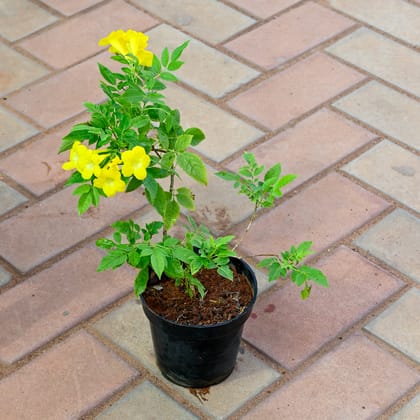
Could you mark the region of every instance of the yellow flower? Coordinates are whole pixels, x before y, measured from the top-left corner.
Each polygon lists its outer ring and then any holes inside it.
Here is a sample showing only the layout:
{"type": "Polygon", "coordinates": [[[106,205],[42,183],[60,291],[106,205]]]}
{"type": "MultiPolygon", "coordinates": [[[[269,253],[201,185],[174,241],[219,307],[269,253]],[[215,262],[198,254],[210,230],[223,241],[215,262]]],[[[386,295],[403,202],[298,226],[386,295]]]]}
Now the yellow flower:
{"type": "Polygon", "coordinates": [[[138,58],[140,64],[151,67],[153,59],[153,53],[146,50],[148,40],[148,36],[141,32],[137,32],[133,30],[128,30],[125,32],[122,30],[118,30],[110,33],[107,37],[103,38],[99,41],[99,45],[102,46],[110,45],[109,51],[112,53],[117,53],[123,55],[132,54],[138,58]]]}
{"type": "Polygon", "coordinates": [[[150,163],[150,157],[146,153],[144,148],[140,146],[136,146],[131,150],[123,152],[121,156],[123,164],[122,169],[122,174],[126,177],[133,175],[139,180],[145,179],[147,174],[146,169],[150,163]]]}
{"type": "Polygon", "coordinates": [[[80,141],[75,141],[72,146],[71,150],[70,151],[69,161],[64,163],[61,167],[65,170],[70,170],[77,169],[77,167],[78,163],[86,148],[87,147],[80,143],[80,141]]]}
{"type": "Polygon", "coordinates": [[[118,192],[124,192],[126,187],[125,183],[121,179],[121,174],[119,170],[118,165],[121,161],[118,157],[112,160],[112,161],[99,171],[96,175],[97,177],[94,181],[94,187],[101,188],[107,197],[114,196],[118,192]]]}
{"type": "Polygon", "coordinates": [[[99,171],[100,171],[100,164],[107,155],[100,155],[98,151],[89,149],[78,141],[73,144],[70,154],[70,160],[62,165],[63,170],[71,170],[76,169],[81,175],[83,179],[87,180],[91,179],[92,175],[99,171]]]}

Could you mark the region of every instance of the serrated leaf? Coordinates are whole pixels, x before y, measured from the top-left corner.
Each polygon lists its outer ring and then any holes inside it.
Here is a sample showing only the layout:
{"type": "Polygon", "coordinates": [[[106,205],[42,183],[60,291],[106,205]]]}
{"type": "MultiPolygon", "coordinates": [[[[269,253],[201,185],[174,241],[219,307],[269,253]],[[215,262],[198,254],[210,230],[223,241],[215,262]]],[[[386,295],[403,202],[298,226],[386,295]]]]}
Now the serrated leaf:
{"type": "Polygon", "coordinates": [[[173,151],[169,151],[162,156],[161,163],[162,168],[168,170],[172,169],[174,161],[175,161],[176,155],[173,151]]]}
{"type": "Polygon", "coordinates": [[[207,186],[207,173],[206,168],[204,164],[200,158],[196,155],[192,153],[188,152],[178,153],[177,162],[180,167],[190,176],[197,181],[207,186]]]}
{"type": "Polygon", "coordinates": [[[175,143],[175,150],[178,152],[184,152],[191,144],[192,139],[192,135],[184,134],[179,136],[178,136],[175,143]]]}
{"type": "Polygon", "coordinates": [[[124,93],[121,97],[129,102],[133,104],[137,104],[145,99],[145,95],[143,91],[137,87],[135,86],[130,86],[124,93]]]}
{"type": "Polygon", "coordinates": [[[288,174],[279,179],[278,183],[277,181],[273,188],[276,190],[281,188],[290,183],[297,178],[297,175],[293,174],[288,174]]]}
{"type": "Polygon", "coordinates": [[[172,200],[171,200],[167,202],[167,204],[164,216],[164,226],[166,230],[169,230],[176,222],[180,214],[180,209],[179,205],[176,201],[172,200]]]}
{"type": "Polygon", "coordinates": [[[185,187],[182,187],[177,189],[176,198],[179,204],[185,208],[192,211],[195,210],[195,207],[193,195],[190,189],[189,189],[185,187]]]}
{"type": "Polygon", "coordinates": [[[114,242],[109,239],[105,238],[101,238],[96,241],[96,246],[103,249],[110,249],[114,246],[114,242]]]}
{"type": "Polygon", "coordinates": [[[176,61],[182,54],[182,53],[184,50],[188,45],[190,41],[188,40],[182,44],[174,49],[171,54],[171,62],[176,61]]]}
{"type": "Polygon", "coordinates": [[[132,177],[128,183],[126,188],[126,192],[131,192],[135,190],[141,186],[142,184],[143,186],[143,181],[138,179],[134,177],[132,177]]]}
{"type": "Polygon", "coordinates": [[[72,185],[78,183],[85,182],[87,181],[83,179],[82,175],[78,172],[74,172],[68,179],[64,185],[67,186],[72,185]]]}
{"type": "Polygon", "coordinates": [[[106,67],[100,63],[98,63],[99,70],[104,79],[109,83],[113,85],[116,83],[117,79],[113,72],[106,67]]]}
{"type": "Polygon", "coordinates": [[[135,295],[137,298],[146,290],[148,281],[149,279],[149,272],[147,267],[141,270],[137,275],[134,282],[134,289],[135,295]]]}
{"type": "Polygon", "coordinates": [[[163,80],[168,81],[175,82],[179,79],[176,76],[169,72],[163,72],[160,74],[160,78],[163,80]]]}
{"type": "Polygon", "coordinates": [[[91,205],[92,203],[92,197],[90,193],[85,193],[81,195],[78,201],[78,214],[81,215],[87,211],[91,205]]]}
{"type": "Polygon", "coordinates": [[[116,250],[112,251],[111,251],[104,257],[103,257],[97,269],[97,271],[104,271],[110,269],[114,269],[119,267],[126,262],[127,257],[126,253],[116,250]]]}
{"type": "Polygon", "coordinates": [[[306,266],[301,266],[299,271],[302,271],[307,275],[308,279],[312,280],[315,283],[324,287],[329,287],[329,285],[328,281],[326,277],[322,272],[321,270],[312,267],[306,266]]]}
{"type": "Polygon", "coordinates": [[[233,173],[224,171],[219,171],[221,172],[216,172],[215,175],[222,179],[226,180],[227,181],[237,181],[241,178],[238,175],[233,173]]]}
{"type": "Polygon", "coordinates": [[[228,265],[225,265],[217,268],[217,273],[226,278],[229,280],[233,281],[233,272],[229,267],[228,265]]]}
{"type": "Polygon", "coordinates": [[[169,51],[167,47],[166,46],[162,52],[161,57],[161,58],[162,65],[166,68],[169,62],[169,51]]]}
{"type": "Polygon", "coordinates": [[[264,176],[264,181],[266,181],[266,182],[273,179],[273,180],[277,180],[279,177],[281,173],[281,164],[279,163],[277,163],[268,170],[264,176]]]}
{"type": "Polygon", "coordinates": [[[152,65],[152,69],[154,72],[156,74],[160,73],[161,69],[161,63],[158,57],[154,54],[153,57],[152,65]]]}
{"type": "Polygon", "coordinates": [[[91,190],[91,185],[89,184],[85,184],[78,186],[73,192],[72,194],[75,195],[79,195],[87,193],[91,190]]]}
{"type": "Polygon", "coordinates": [[[157,248],[154,248],[150,259],[151,265],[154,271],[158,277],[160,279],[163,272],[166,266],[166,257],[163,253],[161,249],[157,248]]]}
{"type": "Polygon", "coordinates": [[[135,128],[143,128],[147,126],[150,123],[150,119],[146,116],[140,116],[136,117],[131,120],[131,126],[135,128]]]}
{"type": "Polygon", "coordinates": [[[183,61],[173,61],[166,67],[171,71],[175,71],[179,69],[184,63],[183,61]]]}
{"type": "Polygon", "coordinates": [[[202,141],[205,139],[205,135],[203,131],[200,129],[196,127],[192,127],[185,130],[184,134],[192,135],[191,145],[194,146],[198,145],[202,141]]]}

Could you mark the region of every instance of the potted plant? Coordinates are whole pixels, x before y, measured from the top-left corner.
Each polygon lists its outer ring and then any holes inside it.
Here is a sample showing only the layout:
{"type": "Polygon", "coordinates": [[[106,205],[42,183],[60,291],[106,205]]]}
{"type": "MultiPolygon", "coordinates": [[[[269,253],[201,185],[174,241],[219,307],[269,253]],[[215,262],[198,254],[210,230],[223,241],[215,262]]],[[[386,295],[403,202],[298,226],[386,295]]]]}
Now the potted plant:
{"type": "MultiPolygon", "coordinates": [[[[84,103],[91,117],[88,122],[75,125],[64,138],[59,152],[70,151],[69,161],[63,165],[63,169],[73,171],[65,185],[78,185],[73,194],[78,195],[78,211],[80,215],[93,206],[98,206],[100,199],[140,189],[158,215],[158,220],[140,226],[132,220],[115,222],[112,239],[102,238],[96,244],[107,252],[99,264],[98,271],[113,269],[127,263],[139,271],[133,283],[135,295],[142,300],[144,311],[150,322],[158,366],[167,378],[183,386],[203,387],[222,381],[234,368],[244,323],[250,314],[257,295],[257,283],[252,269],[236,251],[260,209],[272,206],[282,194],[281,188],[295,179],[295,175],[282,175],[279,163],[268,169],[257,163],[252,153],[244,153],[244,164],[237,173],[219,172],[218,177],[233,183],[233,187],[254,203],[254,211],[242,236],[235,240],[233,235],[214,237],[208,228],[197,224],[190,214],[182,237],[170,233],[180,220],[181,210],[194,212],[194,196],[190,189],[177,183],[186,175],[203,184],[207,184],[206,168],[201,158],[189,149],[204,140],[205,134],[197,127],[182,128],[179,111],[168,106],[162,93],[167,83],[178,81],[173,72],[182,66],[181,56],[188,43],[184,43],[170,52],[165,48],[159,57],[146,49],[148,37],[141,32],[117,30],[99,41],[100,45],[110,45],[111,58],[122,65],[117,73],[99,63],[99,70],[103,78],[100,84],[108,99],[102,104],[84,103]]],[[[300,263],[311,251],[311,242],[304,242],[280,253],[262,256],[258,266],[267,269],[269,281],[289,276],[293,282],[302,287],[301,294],[304,300],[310,295],[311,281],[329,287],[323,272],[300,263]]]]}

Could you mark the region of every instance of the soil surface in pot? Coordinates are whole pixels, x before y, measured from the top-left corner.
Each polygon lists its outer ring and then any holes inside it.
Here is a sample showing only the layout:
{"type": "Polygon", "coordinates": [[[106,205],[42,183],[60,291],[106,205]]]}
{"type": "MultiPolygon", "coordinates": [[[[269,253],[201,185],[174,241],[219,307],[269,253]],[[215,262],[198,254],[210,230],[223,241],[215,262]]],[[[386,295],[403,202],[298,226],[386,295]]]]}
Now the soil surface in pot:
{"type": "Polygon", "coordinates": [[[146,289],[143,296],[148,305],[151,310],[167,319],[175,322],[179,324],[194,325],[212,325],[232,319],[239,315],[248,305],[252,300],[253,296],[253,292],[245,275],[238,273],[233,266],[234,275],[234,279],[231,281],[219,275],[216,270],[201,270],[196,276],[203,284],[207,292],[203,300],[201,300],[198,294],[193,299],[189,297],[182,288],[175,286],[174,281],[163,276],[161,280],[146,289]]]}

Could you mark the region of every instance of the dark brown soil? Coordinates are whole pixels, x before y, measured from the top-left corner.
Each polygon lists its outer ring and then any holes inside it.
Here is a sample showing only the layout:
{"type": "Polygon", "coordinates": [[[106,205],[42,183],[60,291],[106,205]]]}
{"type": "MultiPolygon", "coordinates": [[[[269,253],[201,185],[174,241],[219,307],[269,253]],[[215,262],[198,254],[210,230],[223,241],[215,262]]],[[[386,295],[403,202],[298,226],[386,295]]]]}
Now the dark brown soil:
{"type": "Polygon", "coordinates": [[[253,297],[253,291],[246,278],[243,274],[236,272],[234,268],[234,279],[231,281],[219,275],[216,270],[202,270],[196,276],[203,284],[207,292],[203,300],[201,300],[197,292],[197,297],[191,298],[184,292],[182,288],[175,286],[174,281],[163,276],[161,281],[153,286],[149,286],[143,294],[143,296],[149,307],[156,313],[167,319],[181,324],[192,325],[212,325],[232,319],[239,315],[248,305],[251,301],[253,297]]]}

